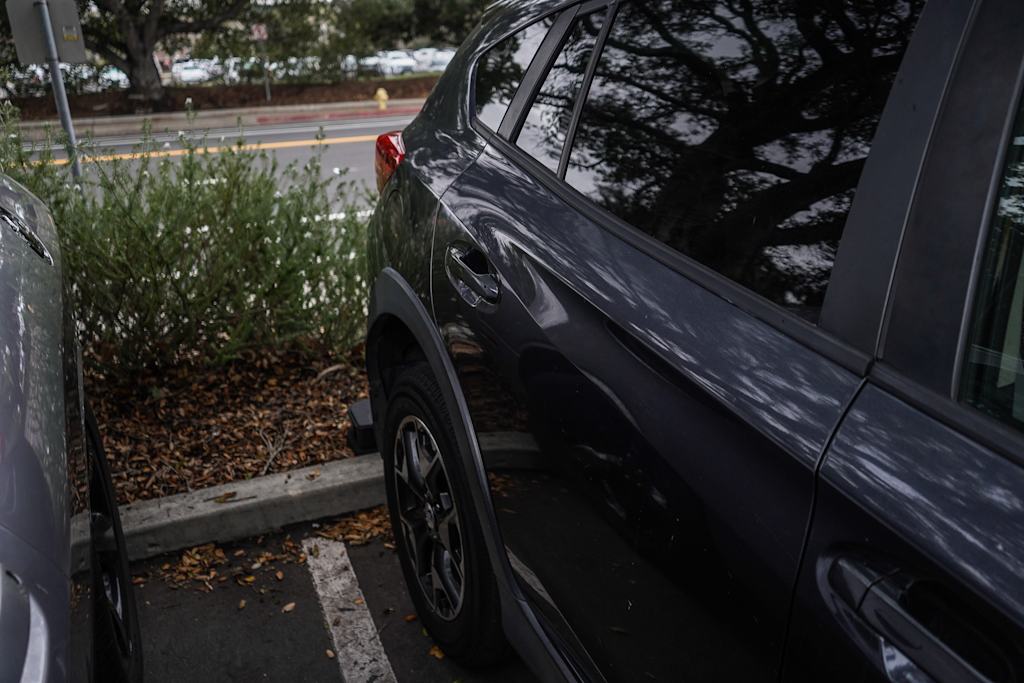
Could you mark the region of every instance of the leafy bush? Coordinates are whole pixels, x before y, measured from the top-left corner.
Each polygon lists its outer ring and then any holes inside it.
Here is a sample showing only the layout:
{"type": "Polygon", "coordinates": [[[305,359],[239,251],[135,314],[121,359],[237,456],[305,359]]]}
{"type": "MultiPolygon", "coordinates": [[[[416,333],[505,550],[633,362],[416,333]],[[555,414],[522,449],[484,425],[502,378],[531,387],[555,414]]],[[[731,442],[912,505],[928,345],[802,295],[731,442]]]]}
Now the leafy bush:
{"type": "Polygon", "coordinates": [[[86,349],[107,372],[126,376],[141,369],[157,370],[183,361],[217,365],[250,348],[274,348],[291,343],[342,350],[356,342],[364,329],[366,294],[364,272],[365,227],[348,198],[353,188],[340,180],[322,180],[319,154],[305,166],[280,166],[272,154],[244,149],[239,142],[219,142],[213,154],[205,139],[194,141],[179,133],[184,152],[178,157],[155,156],[158,146],[149,135],[131,159],[97,156],[85,165],[81,187],[71,182],[70,167],[53,163],[49,142],[29,152],[18,132],[16,110],[0,105],[0,170],[28,187],[50,206],[59,231],[62,253],[86,349]]]}

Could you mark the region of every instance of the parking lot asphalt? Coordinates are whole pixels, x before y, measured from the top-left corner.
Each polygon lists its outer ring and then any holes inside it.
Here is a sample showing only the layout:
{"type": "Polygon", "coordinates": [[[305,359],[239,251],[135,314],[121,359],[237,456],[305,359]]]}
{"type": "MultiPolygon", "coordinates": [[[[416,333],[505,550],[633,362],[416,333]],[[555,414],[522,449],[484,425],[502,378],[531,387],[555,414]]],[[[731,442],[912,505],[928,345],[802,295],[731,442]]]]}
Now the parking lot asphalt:
{"type": "MultiPolygon", "coordinates": [[[[143,639],[146,676],[148,683],[236,681],[340,681],[345,668],[324,613],[324,598],[318,591],[306,562],[298,562],[304,538],[315,537],[320,525],[304,524],[270,536],[163,556],[132,565],[143,639]]],[[[378,539],[367,544],[347,546],[347,553],[384,652],[380,656],[388,660],[397,682],[449,683],[453,682],[516,683],[535,680],[523,663],[513,655],[503,665],[481,672],[466,669],[439,651],[416,618],[395,552],[378,539]]]]}

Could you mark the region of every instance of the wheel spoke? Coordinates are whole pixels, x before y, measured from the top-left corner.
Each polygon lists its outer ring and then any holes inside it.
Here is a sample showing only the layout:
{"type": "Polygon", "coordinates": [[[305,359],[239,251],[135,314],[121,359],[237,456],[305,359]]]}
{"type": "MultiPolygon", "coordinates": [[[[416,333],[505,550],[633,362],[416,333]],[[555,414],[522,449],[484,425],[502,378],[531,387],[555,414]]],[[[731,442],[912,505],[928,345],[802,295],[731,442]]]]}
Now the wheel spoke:
{"type": "Polygon", "coordinates": [[[403,436],[406,443],[407,456],[407,464],[409,468],[410,481],[417,489],[418,493],[425,494],[427,488],[423,470],[423,449],[420,438],[419,432],[414,428],[409,428],[403,436]]]}
{"type": "Polygon", "coordinates": [[[451,552],[461,547],[461,531],[458,522],[456,511],[453,507],[449,512],[443,514],[437,521],[437,529],[440,540],[445,549],[451,552]]]}
{"type": "Polygon", "coordinates": [[[432,571],[434,584],[444,597],[450,610],[454,612],[460,604],[460,590],[451,569],[452,564],[450,554],[438,544],[435,548],[432,571]]]}
{"type": "Polygon", "coordinates": [[[413,555],[412,559],[417,575],[422,575],[429,565],[430,558],[428,552],[429,536],[422,520],[411,520],[400,515],[400,520],[407,545],[413,555]]]}
{"type": "Polygon", "coordinates": [[[440,456],[428,443],[423,443],[420,450],[421,458],[420,462],[423,474],[423,481],[428,488],[437,488],[438,480],[439,476],[443,476],[443,469],[440,456]]]}
{"type": "Polygon", "coordinates": [[[395,469],[398,478],[419,502],[425,500],[425,483],[419,468],[418,448],[415,429],[405,429],[401,433],[396,446],[400,444],[400,449],[396,448],[395,469]]]}
{"type": "MultiPolygon", "coordinates": [[[[464,579],[464,564],[462,545],[461,532],[456,520],[442,526],[439,530],[441,541],[447,552],[450,559],[449,568],[458,584],[461,586],[464,579]]],[[[453,511],[452,516],[454,520],[455,515],[453,511]]]]}

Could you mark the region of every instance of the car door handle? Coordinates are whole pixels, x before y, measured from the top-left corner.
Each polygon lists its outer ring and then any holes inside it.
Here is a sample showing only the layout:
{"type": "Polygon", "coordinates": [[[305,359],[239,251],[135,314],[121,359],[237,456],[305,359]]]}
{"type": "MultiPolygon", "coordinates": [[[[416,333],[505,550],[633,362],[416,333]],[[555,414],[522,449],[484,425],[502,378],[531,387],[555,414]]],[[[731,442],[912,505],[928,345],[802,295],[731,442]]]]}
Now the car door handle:
{"type": "Polygon", "coordinates": [[[904,606],[901,599],[904,589],[898,576],[881,579],[868,591],[858,612],[871,629],[906,656],[914,665],[930,675],[937,681],[990,681],[988,677],[982,674],[951,647],[938,637],[931,629],[920,622],[909,609],[904,606]]]}
{"type": "MultiPolygon", "coordinates": [[[[835,561],[829,572],[829,583],[833,593],[849,606],[859,620],[882,641],[882,667],[893,681],[929,680],[940,681],[991,681],[991,677],[983,673],[932,630],[937,619],[928,619],[929,626],[907,605],[922,601],[910,599],[910,592],[918,582],[893,565],[870,563],[844,557],[835,561]]],[[[976,660],[980,654],[986,665],[982,667],[987,670],[1004,658],[999,646],[983,636],[985,629],[972,624],[967,628],[957,628],[959,645],[968,649],[976,660]]],[[[957,609],[944,610],[953,615],[957,609]]]]}
{"type": "Polygon", "coordinates": [[[446,271],[450,280],[462,296],[474,306],[482,300],[491,303],[497,303],[500,293],[499,279],[493,271],[488,260],[481,250],[466,244],[454,243],[447,248],[445,260],[446,271]]]}

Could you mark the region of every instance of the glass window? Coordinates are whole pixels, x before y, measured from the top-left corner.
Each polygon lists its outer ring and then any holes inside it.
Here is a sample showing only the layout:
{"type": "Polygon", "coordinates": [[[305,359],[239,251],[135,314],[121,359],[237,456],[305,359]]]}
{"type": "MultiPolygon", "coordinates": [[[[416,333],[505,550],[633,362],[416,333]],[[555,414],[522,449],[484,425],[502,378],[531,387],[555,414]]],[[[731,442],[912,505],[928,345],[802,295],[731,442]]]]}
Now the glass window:
{"type": "Polygon", "coordinates": [[[1018,118],[1007,161],[979,278],[961,390],[962,399],[992,416],[1019,428],[1024,427],[1024,368],[1022,364],[1024,335],[1024,109],[1018,118]]]}
{"type": "Polygon", "coordinates": [[[738,2],[723,0],[652,0],[624,4],[615,18],[579,123],[565,180],[580,192],[642,231],[763,296],[815,322],[818,317],[853,194],[892,83],[924,0],[869,0],[738,2]]]}
{"type": "Polygon", "coordinates": [[[477,67],[475,89],[475,107],[479,120],[496,132],[522,79],[546,34],[555,20],[553,16],[529,26],[498,43],[480,58],[477,67]]]}
{"type": "Polygon", "coordinates": [[[576,20],[563,47],[547,75],[529,111],[517,140],[517,145],[553,171],[557,170],[572,112],[605,12],[601,11],[589,14],[576,20]]]}

